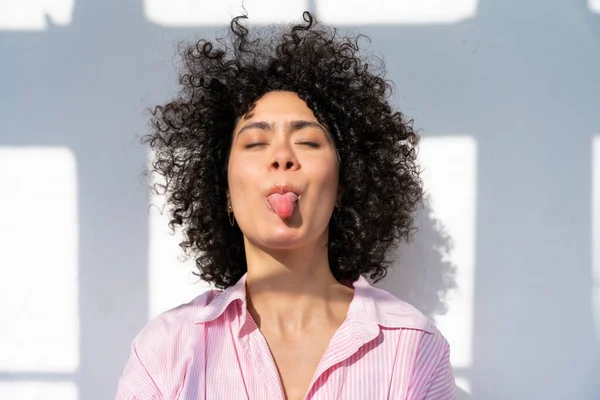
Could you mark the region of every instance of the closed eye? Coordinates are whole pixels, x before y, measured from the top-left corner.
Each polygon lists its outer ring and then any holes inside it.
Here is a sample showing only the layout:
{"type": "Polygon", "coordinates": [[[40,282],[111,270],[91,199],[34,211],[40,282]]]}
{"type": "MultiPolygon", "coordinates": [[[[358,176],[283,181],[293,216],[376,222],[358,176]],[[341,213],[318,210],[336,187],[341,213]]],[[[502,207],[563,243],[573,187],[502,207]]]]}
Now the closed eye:
{"type": "Polygon", "coordinates": [[[300,142],[299,144],[308,146],[312,148],[319,148],[320,146],[320,144],[315,142],[300,142]]]}
{"type": "Polygon", "coordinates": [[[261,146],[266,145],[266,143],[258,142],[256,143],[251,143],[244,146],[247,149],[253,148],[261,146]]]}
{"type": "MultiPolygon", "coordinates": [[[[303,142],[299,142],[298,144],[306,146],[313,148],[319,148],[321,144],[314,142],[307,141],[303,142]]],[[[266,145],[268,144],[266,143],[261,142],[258,142],[254,143],[250,143],[244,146],[244,148],[249,149],[259,147],[266,145]]]]}

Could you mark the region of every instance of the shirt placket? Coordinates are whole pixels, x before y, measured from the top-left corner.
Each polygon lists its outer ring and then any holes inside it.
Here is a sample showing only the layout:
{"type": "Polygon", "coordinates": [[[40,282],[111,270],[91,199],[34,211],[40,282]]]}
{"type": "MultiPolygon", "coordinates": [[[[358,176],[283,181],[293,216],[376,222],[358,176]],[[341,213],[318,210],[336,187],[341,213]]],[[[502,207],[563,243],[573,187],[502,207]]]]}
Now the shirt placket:
{"type": "Polygon", "coordinates": [[[264,384],[270,393],[269,399],[278,400],[285,400],[285,396],[282,383],[274,360],[266,341],[255,322],[248,314],[240,330],[239,337],[239,341],[244,353],[252,365],[254,372],[264,384]]]}
{"type": "MultiPolygon", "coordinates": [[[[314,384],[319,381],[319,378],[331,368],[340,363],[353,356],[362,346],[378,337],[380,330],[379,326],[376,324],[365,323],[354,320],[346,320],[335,333],[311,380],[306,394],[304,400],[312,400],[316,393],[318,388],[314,384]]],[[[342,386],[340,381],[340,387],[342,386]]]]}

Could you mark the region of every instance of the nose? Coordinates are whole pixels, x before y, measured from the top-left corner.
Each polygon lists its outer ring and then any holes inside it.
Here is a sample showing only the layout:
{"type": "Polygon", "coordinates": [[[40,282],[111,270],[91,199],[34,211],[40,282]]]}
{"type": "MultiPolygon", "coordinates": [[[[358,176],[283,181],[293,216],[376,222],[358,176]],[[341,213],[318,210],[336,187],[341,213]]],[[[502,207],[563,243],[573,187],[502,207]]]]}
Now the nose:
{"type": "Polygon", "coordinates": [[[299,163],[294,153],[290,147],[287,143],[281,143],[277,144],[272,154],[271,159],[269,165],[271,170],[297,170],[299,167],[299,163]]]}

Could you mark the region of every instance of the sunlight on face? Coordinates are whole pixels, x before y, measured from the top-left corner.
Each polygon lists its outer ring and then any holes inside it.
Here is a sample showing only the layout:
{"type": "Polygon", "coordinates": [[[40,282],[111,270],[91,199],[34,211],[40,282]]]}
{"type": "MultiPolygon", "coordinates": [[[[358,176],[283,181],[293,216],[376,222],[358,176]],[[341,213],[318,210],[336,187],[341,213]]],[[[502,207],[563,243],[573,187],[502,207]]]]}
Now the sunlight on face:
{"type": "Polygon", "coordinates": [[[249,22],[260,24],[278,22],[290,22],[296,20],[308,6],[308,0],[288,0],[284,1],[268,0],[244,0],[242,9],[242,1],[176,0],[145,0],[144,4],[145,14],[149,21],[166,26],[195,26],[229,24],[232,17],[242,14],[244,8],[251,17],[249,22]]]}
{"type": "Polygon", "coordinates": [[[0,288],[0,331],[0,371],[16,373],[26,371],[71,373],[77,371],[79,364],[78,269],[78,198],[76,161],[73,153],[67,148],[1,147],[0,152],[0,179],[4,189],[0,198],[0,288]]]}
{"type": "Polygon", "coordinates": [[[327,228],[336,201],[338,181],[338,165],[334,145],[327,132],[304,102],[293,92],[270,92],[257,101],[253,110],[240,120],[235,128],[228,168],[228,184],[231,201],[236,220],[245,237],[256,245],[271,248],[292,248],[317,240],[326,240],[327,228]],[[296,208],[291,217],[283,220],[268,207],[267,196],[274,185],[287,185],[294,188],[299,196],[296,208]]]}
{"type": "Polygon", "coordinates": [[[0,0],[0,30],[43,30],[47,29],[47,23],[46,18],[49,18],[53,24],[60,26],[66,26],[71,24],[75,0],[45,0],[37,1],[15,0],[0,0]]]}

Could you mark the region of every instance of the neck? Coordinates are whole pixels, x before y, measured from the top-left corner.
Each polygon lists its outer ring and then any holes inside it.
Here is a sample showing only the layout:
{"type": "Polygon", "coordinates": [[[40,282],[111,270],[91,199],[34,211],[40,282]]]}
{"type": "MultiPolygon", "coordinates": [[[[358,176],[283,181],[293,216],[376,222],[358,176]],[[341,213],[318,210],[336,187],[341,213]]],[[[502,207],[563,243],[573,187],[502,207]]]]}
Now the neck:
{"type": "Polygon", "coordinates": [[[269,250],[259,249],[246,242],[246,258],[248,269],[246,288],[248,309],[260,328],[282,336],[289,336],[305,333],[326,323],[337,322],[341,323],[344,319],[354,290],[337,282],[330,270],[326,245],[314,245],[292,250],[269,250]]]}

